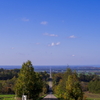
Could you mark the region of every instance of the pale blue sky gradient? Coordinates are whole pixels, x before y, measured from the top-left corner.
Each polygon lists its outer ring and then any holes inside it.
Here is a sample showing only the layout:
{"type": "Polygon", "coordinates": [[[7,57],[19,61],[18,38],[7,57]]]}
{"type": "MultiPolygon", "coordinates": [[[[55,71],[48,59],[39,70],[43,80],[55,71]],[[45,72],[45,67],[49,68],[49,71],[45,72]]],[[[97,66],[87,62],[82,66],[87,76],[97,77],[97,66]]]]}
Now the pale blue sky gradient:
{"type": "Polygon", "coordinates": [[[0,0],[0,65],[20,65],[24,62],[28,60],[32,61],[33,65],[68,65],[66,64],[73,65],[100,65],[100,0],[0,0]]]}

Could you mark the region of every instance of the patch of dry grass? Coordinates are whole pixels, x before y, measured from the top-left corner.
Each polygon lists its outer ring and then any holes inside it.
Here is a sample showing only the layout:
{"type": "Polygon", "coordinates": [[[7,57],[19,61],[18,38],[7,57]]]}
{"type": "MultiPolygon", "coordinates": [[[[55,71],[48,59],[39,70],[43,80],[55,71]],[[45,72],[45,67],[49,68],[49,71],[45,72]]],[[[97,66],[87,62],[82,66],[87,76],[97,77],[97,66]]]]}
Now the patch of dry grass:
{"type": "MultiPolygon", "coordinates": [[[[84,92],[84,95],[88,98],[94,98],[92,99],[94,100],[98,99],[96,100],[100,100],[100,94],[96,94],[87,92],[84,92]],[[96,98],[96,99],[95,99],[95,98],[96,98]]],[[[93,100],[91,99],[89,99],[91,100],[93,100]]]]}

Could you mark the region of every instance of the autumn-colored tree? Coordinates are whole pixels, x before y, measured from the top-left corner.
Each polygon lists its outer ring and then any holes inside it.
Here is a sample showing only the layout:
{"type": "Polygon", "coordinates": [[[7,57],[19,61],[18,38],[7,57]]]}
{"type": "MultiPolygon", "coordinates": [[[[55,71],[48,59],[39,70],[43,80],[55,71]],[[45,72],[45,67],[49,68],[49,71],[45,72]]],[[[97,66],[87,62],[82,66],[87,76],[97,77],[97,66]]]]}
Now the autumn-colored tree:
{"type": "Polygon", "coordinates": [[[63,98],[65,92],[64,88],[65,88],[63,80],[61,79],[58,85],[56,86],[55,86],[54,90],[57,95],[59,98],[63,98]]]}
{"type": "Polygon", "coordinates": [[[54,82],[54,87],[53,88],[54,92],[58,95],[59,98],[61,98],[65,99],[66,97],[66,81],[68,80],[68,76],[73,74],[72,70],[69,68],[67,68],[66,72],[64,74],[56,73],[58,74],[54,75],[53,79],[54,81],[53,84],[54,82]],[[59,79],[59,80],[58,81],[58,79],[59,79]]]}
{"type": "Polygon", "coordinates": [[[71,99],[76,100],[83,100],[83,93],[78,79],[77,74],[72,74],[74,75],[69,75],[68,78],[66,85],[66,91],[67,99],[65,100],[73,100],[71,99]]]}

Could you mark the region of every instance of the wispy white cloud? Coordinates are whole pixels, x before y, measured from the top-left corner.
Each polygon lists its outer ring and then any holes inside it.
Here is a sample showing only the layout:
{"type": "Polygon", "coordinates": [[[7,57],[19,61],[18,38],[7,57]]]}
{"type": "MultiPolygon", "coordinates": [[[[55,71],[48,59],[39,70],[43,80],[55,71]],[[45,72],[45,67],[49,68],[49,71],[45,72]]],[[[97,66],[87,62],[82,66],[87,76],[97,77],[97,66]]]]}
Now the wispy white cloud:
{"type": "Polygon", "coordinates": [[[51,43],[51,46],[54,46],[55,44],[56,43],[51,43]]]}
{"type": "Polygon", "coordinates": [[[49,34],[49,36],[52,36],[57,37],[58,35],[53,34],[49,34]]]}
{"type": "Polygon", "coordinates": [[[39,45],[41,43],[36,43],[36,45],[39,45]]]}
{"type": "Polygon", "coordinates": [[[45,33],[42,35],[47,35],[48,37],[49,33],[45,33]]]}
{"type": "Polygon", "coordinates": [[[56,45],[60,45],[60,42],[57,42],[56,45]]]}
{"type": "Polygon", "coordinates": [[[72,35],[70,36],[68,37],[70,38],[78,38],[76,36],[72,35]]]}
{"type": "Polygon", "coordinates": [[[43,21],[39,24],[45,25],[49,22],[46,21],[43,21]]]}
{"type": "Polygon", "coordinates": [[[26,18],[22,18],[22,21],[27,22],[30,20],[26,18]]]}
{"type": "Polygon", "coordinates": [[[72,56],[74,57],[76,55],[73,54],[72,56]]]}
{"type": "Polygon", "coordinates": [[[59,35],[53,34],[45,33],[42,35],[52,36],[53,37],[57,37],[59,35]]]}
{"type": "Polygon", "coordinates": [[[60,45],[60,42],[54,43],[53,41],[50,45],[49,43],[48,46],[56,46],[60,45]]]}
{"type": "Polygon", "coordinates": [[[14,47],[10,48],[13,49],[14,49],[14,47]]]}

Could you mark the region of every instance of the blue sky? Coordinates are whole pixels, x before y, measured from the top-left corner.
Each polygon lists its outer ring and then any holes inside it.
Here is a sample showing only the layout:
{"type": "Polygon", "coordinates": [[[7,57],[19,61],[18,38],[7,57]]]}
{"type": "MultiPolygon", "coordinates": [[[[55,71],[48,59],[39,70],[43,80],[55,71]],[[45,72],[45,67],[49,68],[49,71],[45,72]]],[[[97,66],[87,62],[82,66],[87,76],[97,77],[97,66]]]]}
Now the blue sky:
{"type": "Polygon", "coordinates": [[[22,65],[22,63],[28,60],[32,61],[33,65],[68,65],[66,64],[73,65],[100,65],[100,1],[98,0],[0,0],[0,65],[22,65]]]}

